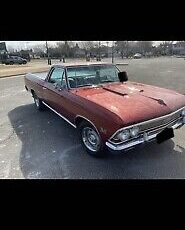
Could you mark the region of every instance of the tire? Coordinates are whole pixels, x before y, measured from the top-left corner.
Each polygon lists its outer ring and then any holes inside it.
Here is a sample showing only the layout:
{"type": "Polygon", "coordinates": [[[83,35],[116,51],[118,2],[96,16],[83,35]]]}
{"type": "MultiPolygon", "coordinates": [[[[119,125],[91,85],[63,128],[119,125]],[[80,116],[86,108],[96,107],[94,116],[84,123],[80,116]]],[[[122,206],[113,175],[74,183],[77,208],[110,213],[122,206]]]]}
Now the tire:
{"type": "Polygon", "coordinates": [[[33,93],[33,97],[35,105],[37,110],[42,111],[46,108],[45,107],[43,103],[42,102],[35,93],[33,93]]]}
{"type": "Polygon", "coordinates": [[[85,149],[88,154],[94,157],[105,157],[106,153],[106,147],[103,143],[99,134],[95,128],[88,122],[86,121],[82,121],[78,126],[78,132],[79,138],[83,148],[85,149]],[[91,135],[93,139],[94,138],[93,142],[100,143],[97,145],[93,145],[89,140],[91,137],[91,135]],[[88,139],[87,135],[84,134],[91,133],[90,138],[88,139]]]}
{"type": "Polygon", "coordinates": [[[14,63],[15,62],[10,62],[10,65],[13,65],[14,63]]]}

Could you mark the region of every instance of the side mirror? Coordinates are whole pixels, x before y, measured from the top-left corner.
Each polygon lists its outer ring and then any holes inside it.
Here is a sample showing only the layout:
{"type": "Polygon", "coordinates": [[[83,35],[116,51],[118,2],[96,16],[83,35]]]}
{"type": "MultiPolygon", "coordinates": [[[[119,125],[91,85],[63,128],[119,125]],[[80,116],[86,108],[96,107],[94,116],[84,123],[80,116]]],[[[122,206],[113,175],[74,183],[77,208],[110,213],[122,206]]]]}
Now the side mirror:
{"type": "Polygon", "coordinates": [[[119,72],[118,75],[120,82],[122,83],[126,81],[128,81],[128,76],[126,71],[122,71],[124,72],[119,72]]]}

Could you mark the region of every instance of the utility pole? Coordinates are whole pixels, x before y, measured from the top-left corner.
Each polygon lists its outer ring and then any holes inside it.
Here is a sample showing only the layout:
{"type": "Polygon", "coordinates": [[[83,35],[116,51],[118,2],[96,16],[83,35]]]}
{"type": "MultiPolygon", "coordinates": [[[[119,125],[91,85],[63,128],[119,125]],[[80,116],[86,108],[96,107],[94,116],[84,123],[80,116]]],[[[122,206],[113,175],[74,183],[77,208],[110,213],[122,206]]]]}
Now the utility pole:
{"type": "Polygon", "coordinates": [[[126,41],[126,57],[128,57],[128,41],[126,41]]]}
{"type": "Polygon", "coordinates": [[[101,61],[100,49],[101,43],[99,40],[99,61],[101,61]]]}
{"type": "Polygon", "coordinates": [[[109,51],[108,46],[109,42],[105,42],[107,43],[107,59],[108,57],[109,51]]]}
{"type": "Polygon", "coordinates": [[[114,63],[114,40],[112,43],[112,63],[114,63]]]}
{"type": "Polygon", "coordinates": [[[51,61],[49,57],[49,53],[48,44],[46,40],[46,47],[47,53],[48,65],[51,65],[51,61]]]}

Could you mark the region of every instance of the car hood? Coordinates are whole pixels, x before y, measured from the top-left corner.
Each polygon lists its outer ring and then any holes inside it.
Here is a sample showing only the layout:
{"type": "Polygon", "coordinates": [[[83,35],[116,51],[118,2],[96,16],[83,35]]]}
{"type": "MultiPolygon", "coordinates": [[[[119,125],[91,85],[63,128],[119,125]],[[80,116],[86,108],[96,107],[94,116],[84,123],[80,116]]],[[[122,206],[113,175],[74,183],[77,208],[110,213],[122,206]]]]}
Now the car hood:
{"type": "Polygon", "coordinates": [[[82,88],[75,91],[75,94],[97,104],[114,113],[121,118],[124,124],[127,125],[136,123],[151,119],[168,114],[176,110],[185,106],[185,96],[174,91],[162,88],[157,87],[134,82],[128,82],[126,83],[117,83],[105,84],[101,87],[89,88],[82,88]]]}

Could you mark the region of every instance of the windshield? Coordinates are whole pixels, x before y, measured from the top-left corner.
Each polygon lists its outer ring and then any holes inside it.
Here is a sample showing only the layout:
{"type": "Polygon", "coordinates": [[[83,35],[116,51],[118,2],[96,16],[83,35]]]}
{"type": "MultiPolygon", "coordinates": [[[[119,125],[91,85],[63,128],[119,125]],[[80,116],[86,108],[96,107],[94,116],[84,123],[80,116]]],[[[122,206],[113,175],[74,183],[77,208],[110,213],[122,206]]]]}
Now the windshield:
{"type": "Polygon", "coordinates": [[[99,85],[104,83],[115,82],[119,82],[118,74],[119,70],[113,65],[92,65],[88,66],[84,66],[68,67],[67,69],[67,73],[69,84],[71,88],[76,88],[86,86],[99,85]]]}

